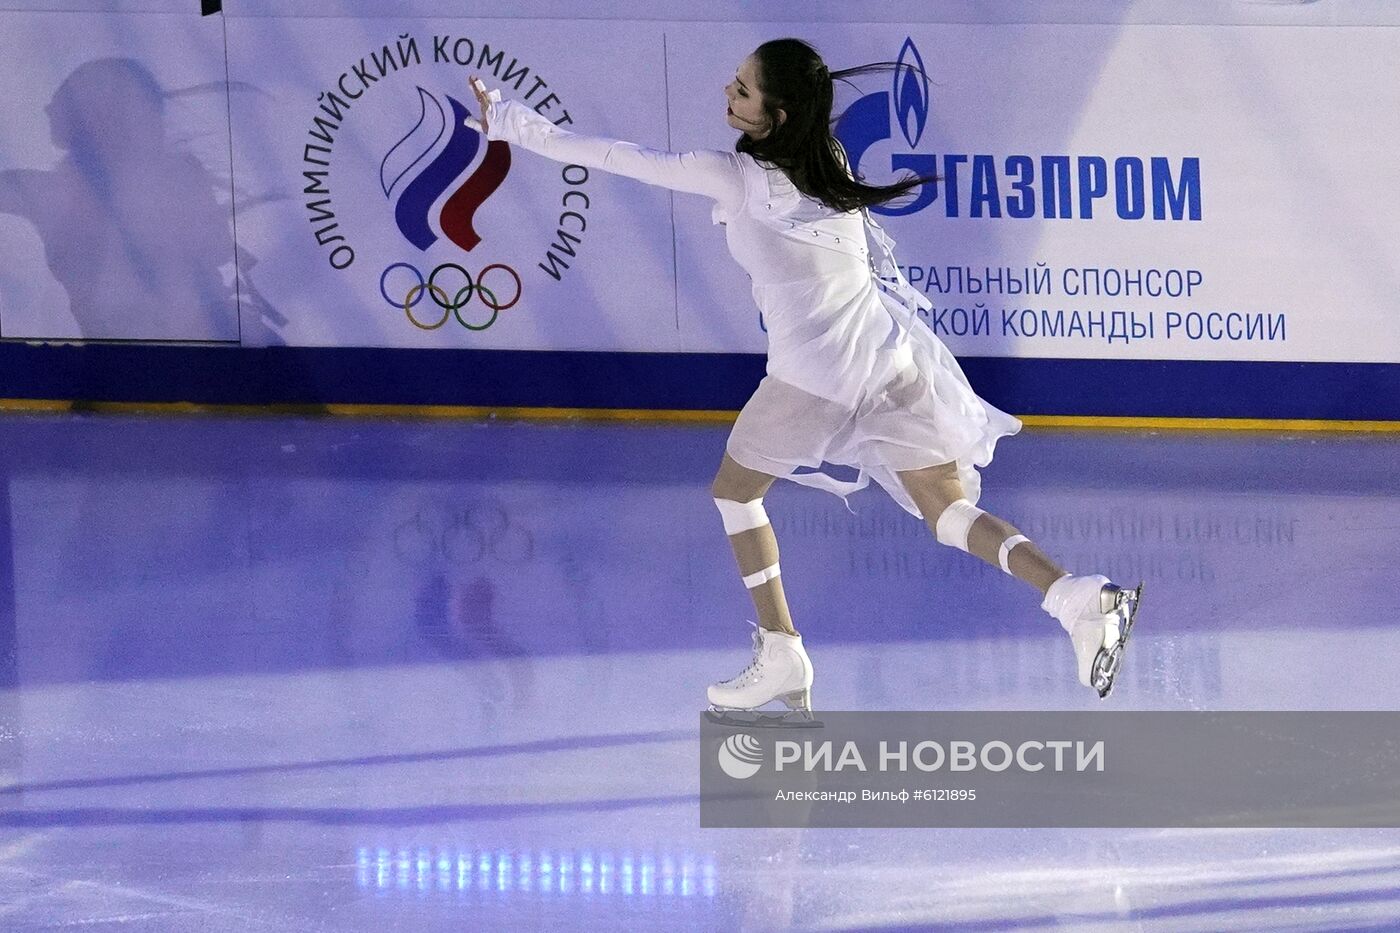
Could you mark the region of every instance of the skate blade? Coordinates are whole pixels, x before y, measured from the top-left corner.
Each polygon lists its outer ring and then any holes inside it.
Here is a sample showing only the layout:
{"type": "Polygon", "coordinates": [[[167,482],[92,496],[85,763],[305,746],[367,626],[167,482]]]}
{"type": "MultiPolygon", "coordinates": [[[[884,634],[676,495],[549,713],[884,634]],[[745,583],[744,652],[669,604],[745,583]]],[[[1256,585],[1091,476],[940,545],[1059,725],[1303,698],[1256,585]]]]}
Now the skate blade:
{"type": "Polygon", "coordinates": [[[1141,581],[1134,590],[1119,590],[1113,611],[1124,611],[1124,620],[1120,637],[1120,643],[1125,641],[1133,626],[1141,599],[1144,585],[1141,581]]]}
{"type": "Polygon", "coordinates": [[[810,710],[796,710],[765,712],[757,710],[725,709],[712,707],[704,713],[708,721],[722,727],[741,729],[772,728],[824,728],[824,724],[815,718],[810,710]]]}
{"type": "Polygon", "coordinates": [[[1133,590],[1118,590],[1113,612],[1123,611],[1123,617],[1117,642],[1110,648],[1100,649],[1091,672],[1091,684],[1098,693],[1101,699],[1106,699],[1112,690],[1121,666],[1125,648],[1135,620],[1143,589],[1142,582],[1133,590]]]}

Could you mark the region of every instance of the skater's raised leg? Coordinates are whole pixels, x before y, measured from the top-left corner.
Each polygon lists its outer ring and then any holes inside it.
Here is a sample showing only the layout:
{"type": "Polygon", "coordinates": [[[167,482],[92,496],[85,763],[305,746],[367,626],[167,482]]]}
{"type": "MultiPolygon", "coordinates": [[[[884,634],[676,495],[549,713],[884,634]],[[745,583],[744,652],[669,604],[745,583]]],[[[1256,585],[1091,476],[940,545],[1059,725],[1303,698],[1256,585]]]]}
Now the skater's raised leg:
{"type": "Polygon", "coordinates": [[[899,477],[938,540],[967,552],[1046,593],[1054,582],[1065,575],[1065,571],[1009,523],[968,503],[965,498],[955,463],[946,463],[919,470],[899,473],[899,477]]]}
{"type": "Polygon", "coordinates": [[[1126,591],[1102,576],[1075,576],[1067,573],[1009,523],[974,506],[965,499],[955,463],[946,463],[898,475],[938,541],[968,552],[1037,588],[1043,595],[1042,608],[1057,619],[1071,637],[1076,655],[1079,681],[1105,697],[1112,688],[1142,590],[1126,591]]]}
{"type": "Polygon", "coordinates": [[[754,633],[754,652],[751,664],[733,679],[709,686],[708,699],[713,706],[726,709],[752,709],[779,698],[791,708],[810,712],[811,664],[791,620],[780,577],[777,542],[761,500],[775,477],[745,468],[725,454],[711,491],[738,563],[739,573],[752,598],[760,622],[754,633]]]}

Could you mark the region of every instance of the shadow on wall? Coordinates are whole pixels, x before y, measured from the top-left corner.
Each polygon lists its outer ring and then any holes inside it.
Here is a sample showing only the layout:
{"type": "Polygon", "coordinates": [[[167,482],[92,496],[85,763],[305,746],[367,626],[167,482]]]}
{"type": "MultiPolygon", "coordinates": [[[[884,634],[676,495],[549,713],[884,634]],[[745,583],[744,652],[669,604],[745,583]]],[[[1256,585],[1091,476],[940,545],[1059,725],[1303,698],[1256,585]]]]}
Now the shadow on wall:
{"type": "MultiPolygon", "coordinates": [[[[68,76],[45,109],[53,143],[66,154],[52,170],[0,170],[0,213],[16,214],[33,224],[43,243],[48,268],[68,294],[71,313],[82,339],[235,341],[240,339],[230,207],[218,197],[229,185],[167,137],[166,102],[173,97],[205,93],[222,109],[214,95],[225,88],[222,82],[166,92],[143,63],[127,58],[105,58],[83,64],[68,76]]],[[[6,336],[71,337],[71,327],[56,308],[32,318],[41,332],[6,336]]],[[[278,317],[268,309],[254,319],[278,317]]],[[[241,256],[246,269],[256,260],[241,256]]]]}

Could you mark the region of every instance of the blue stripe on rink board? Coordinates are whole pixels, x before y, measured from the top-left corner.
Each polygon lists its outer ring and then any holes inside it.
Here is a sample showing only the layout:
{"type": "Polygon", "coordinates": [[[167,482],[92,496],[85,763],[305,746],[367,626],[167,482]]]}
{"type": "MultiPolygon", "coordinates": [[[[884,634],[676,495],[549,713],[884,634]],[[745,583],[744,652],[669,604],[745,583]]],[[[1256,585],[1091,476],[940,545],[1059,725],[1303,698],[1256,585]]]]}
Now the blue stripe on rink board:
{"type": "MultiPolygon", "coordinates": [[[[159,346],[137,344],[41,345],[0,342],[0,398],[223,404],[374,404],[530,407],[738,410],[763,376],[764,359],[761,355],[354,348],[159,346]]],[[[1400,420],[1400,364],[1043,359],[967,357],[960,360],[975,389],[994,404],[1015,414],[1044,415],[1355,420],[1400,420]]]]}

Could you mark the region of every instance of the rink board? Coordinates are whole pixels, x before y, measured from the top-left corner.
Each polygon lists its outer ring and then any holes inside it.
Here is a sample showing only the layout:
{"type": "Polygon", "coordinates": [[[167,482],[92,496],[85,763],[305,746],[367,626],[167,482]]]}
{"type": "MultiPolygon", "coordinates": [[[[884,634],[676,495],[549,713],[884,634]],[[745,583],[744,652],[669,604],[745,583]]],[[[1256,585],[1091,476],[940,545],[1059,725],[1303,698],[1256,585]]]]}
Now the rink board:
{"type": "Polygon", "coordinates": [[[676,150],[732,147],[720,91],[735,61],[769,34],[804,35],[837,66],[881,59],[900,68],[839,88],[837,134],[872,182],[915,170],[944,176],[916,191],[913,204],[877,210],[909,278],[933,303],[923,321],[962,358],[977,390],[1004,409],[1032,416],[1400,420],[1400,320],[1392,311],[1400,280],[1400,212],[1376,193],[1400,190],[1400,167],[1385,155],[1400,136],[1400,93],[1368,64],[1400,54],[1400,32],[1300,11],[1259,11],[1224,22],[1110,21],[944,22],[782,22],[726,21],[442,17],[429,5],[387,19],[352,3],[331,17],[313,3],[291,17],[250,4],[207,19],[190,12],[58,11],[39,3],[0,13],[0,45],[14,92],[0,106],[11,133],[0,146],[0,318],[0,398],[156,402],[737,410],[763,375],[764,327],[704,199],[485,145],[458,124],[466,75],[478,73],[570,129],[676,150]]]}

